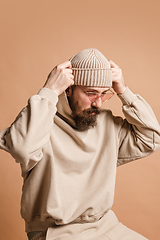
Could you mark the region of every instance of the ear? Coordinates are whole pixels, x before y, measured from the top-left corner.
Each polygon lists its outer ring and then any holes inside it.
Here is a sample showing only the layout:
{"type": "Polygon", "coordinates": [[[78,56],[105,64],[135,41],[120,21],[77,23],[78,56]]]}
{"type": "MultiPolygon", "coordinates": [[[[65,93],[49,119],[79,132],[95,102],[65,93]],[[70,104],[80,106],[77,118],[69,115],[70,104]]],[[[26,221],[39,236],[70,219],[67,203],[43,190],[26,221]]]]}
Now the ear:
{"type": "Polygon", "coordinates": [[[71,86],[70,86],[66,89],[66,93],[68,97],[71,96],[72,90],[71,86]]]}

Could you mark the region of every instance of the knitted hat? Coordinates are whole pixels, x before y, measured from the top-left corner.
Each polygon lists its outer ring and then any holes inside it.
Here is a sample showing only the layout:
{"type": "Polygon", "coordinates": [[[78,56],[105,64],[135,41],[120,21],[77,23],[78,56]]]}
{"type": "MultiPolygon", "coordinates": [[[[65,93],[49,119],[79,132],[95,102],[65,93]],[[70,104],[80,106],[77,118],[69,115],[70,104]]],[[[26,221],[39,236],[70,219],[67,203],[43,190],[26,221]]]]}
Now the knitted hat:
{"type": "Polygon", "coordinates": [[[86,49],[80,52],[74,56],[70,59],[72,66],[72,67],[74,78],[75,85],[91,86],[96,87],[111,87],[112,85],[112,73],[109,61],[108,61],[102,53],[96,49],[92,48],[88,49],[86,49]]]}

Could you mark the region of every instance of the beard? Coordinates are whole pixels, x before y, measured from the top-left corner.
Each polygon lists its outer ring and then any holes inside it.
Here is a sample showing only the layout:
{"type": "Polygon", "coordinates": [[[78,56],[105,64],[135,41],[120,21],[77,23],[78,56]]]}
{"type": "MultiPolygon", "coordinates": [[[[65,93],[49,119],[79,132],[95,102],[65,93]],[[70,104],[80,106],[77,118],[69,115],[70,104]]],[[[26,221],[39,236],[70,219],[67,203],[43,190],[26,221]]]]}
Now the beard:
{"type": "Polygon", "coordinates": [[[100,113],[101,112],[100,108],[94,107],[89,108],[84,110],[81,110],[81,107],[80,107],[78,102],[70,101],[70,106],[72,110],[72,117],[75,122],[77,128],[81,131],[87,130],[96,126],[97,124],[97,117],[100,113]]]}

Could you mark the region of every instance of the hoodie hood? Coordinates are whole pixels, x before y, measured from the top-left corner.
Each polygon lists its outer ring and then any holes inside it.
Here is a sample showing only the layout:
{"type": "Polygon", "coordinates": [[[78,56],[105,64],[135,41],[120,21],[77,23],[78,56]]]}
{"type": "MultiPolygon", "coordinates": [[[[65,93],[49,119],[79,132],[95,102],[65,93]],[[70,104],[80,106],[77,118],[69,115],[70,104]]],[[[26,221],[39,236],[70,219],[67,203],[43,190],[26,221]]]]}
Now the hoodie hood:
{"type": "Polygon", "coordinates": [[[70,107],[66,93],[67,92],[63,92],[58,98],[57,109],[57,113],[55,114],[59,117],[64,121],[74,128],[78,129],[77,128],[77,127],[74,120],[71,115],[72,115],[72,111],[70,107]]]}

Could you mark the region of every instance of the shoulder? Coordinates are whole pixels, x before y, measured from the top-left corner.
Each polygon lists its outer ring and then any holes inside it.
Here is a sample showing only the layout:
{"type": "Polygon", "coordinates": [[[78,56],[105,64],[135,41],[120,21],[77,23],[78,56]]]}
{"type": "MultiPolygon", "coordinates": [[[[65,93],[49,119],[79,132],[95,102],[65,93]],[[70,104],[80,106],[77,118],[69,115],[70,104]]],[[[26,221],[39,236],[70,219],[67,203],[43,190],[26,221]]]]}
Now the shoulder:
{"type": "Polygon", "coordinates": [[[100,115],[102,118],[111,119],[113,122],[118,123],[122,122],[125,120],[120,116],[115,116],[110,109],[108,109],[102,108],[101,111],[100,115]]]}
{"type": "Polygon", "coordinates": [[[122,128],[126,121],[126,119],[124,119],[120,116],[115,116],[112,112],[111,110],[107,109],[102,109],[100,114],[99,119],[98,121],[101,126],[102,124],[102,126],[107,128],[109,130],[114,129],[117,133],[120,132],[121,128],[122,128]]]}

